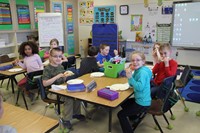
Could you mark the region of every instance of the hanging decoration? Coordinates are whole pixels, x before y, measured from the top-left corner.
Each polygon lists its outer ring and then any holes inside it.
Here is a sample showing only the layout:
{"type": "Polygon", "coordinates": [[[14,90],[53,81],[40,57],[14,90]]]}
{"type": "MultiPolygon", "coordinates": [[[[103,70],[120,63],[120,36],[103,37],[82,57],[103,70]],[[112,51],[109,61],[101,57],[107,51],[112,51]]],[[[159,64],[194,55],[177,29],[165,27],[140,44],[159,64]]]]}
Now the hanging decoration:
{"type": "Polygon", "coordinates": [[[149,0],[144,0],[144,6],[145,8],[149,6],[149,0]]]}
{"type": "Polygon", "coordinates": [[[158,4],[157,2],[158,6],[161,6],[163,4],[163,0],[158,0],[158,4]]]}

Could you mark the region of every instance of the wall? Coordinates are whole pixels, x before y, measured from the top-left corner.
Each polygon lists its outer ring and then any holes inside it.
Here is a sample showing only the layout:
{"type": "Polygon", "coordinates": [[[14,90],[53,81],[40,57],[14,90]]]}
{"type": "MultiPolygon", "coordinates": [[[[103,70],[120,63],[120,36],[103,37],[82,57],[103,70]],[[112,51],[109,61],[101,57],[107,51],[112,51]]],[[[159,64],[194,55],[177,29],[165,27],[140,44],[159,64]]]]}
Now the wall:
{"type": "MultiPolygon", "coordinates": [[[[130,14],[128,15],[129,17],[129,19],[127,19],[127,15],[123,16],[124,15],[119,15],[119,6],[122,5],[129,5],[129,7],[134,4],[143,4],[143,0],[103,0],[94,0],[94,6],[111,5],[116,5],[116,22],[118,25],[119,30],[122,30],[122,37],[125,39],[129,39],[133,40],[132,35],[134,38],[135,34],[134,32],[130,32],[130,14]]],[[[196,50],[186,50],[182,48],[178,49],[177,48],[178,55],[177,60],[180,65],[185,65],[200,66],[200,64],[196,57],[200,56],[200,51],[196,50]]],[[[79,52],[80,50],[80,46],[85,50],[87,50],[88,43],[87,39],[90,38],[90,32],[92,29],[91,25],[79,25],[79,52]]],[[[157,4],[157,0],[149,0],[149,4],[157,4]]],[[[164,1],[163,5],[167,4],[172,3],[172,1],[164,1]]],[[[180,0],[175,0],[178,1],[182,1],[180,0]]],[[[175,47],[172,49],[176,49],[175,47]]],[[[79,1],[81,0],[77,0],[79,1]]],[[[181,0],[183,1],[185,0],[181,0]]]]}

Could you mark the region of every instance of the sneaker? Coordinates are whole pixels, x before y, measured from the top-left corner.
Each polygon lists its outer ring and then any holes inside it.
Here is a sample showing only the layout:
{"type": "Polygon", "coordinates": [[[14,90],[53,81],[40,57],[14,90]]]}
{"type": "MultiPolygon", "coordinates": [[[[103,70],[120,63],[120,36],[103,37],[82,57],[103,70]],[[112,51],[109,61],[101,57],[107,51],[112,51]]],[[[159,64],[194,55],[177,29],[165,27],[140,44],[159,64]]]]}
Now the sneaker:
{"type": "Polygon", "coordinates": [[[70,121],[64,121],[63,119],[63,124],[64,128],[72,129],[72,125],[70,121]]]}
{"type": "Polygon", "coordinates": [[[84,121],[86,119],[84,115],[80,114],[76,114],[72,116],[74,117],[72,118],[77,119],[81,121],[84,121]]]}

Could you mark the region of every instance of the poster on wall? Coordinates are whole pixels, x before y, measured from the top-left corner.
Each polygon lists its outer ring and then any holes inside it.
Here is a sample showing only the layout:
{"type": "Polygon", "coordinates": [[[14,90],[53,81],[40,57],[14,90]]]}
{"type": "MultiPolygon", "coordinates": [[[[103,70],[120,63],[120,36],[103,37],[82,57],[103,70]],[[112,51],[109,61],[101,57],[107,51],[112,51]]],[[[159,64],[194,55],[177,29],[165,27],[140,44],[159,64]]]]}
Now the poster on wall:
{"type": "Polygon", "coordinates": [[[74,24],[73,20],[74,22],[73,17],[73,5],[69,4],[67,4],[66,7],[66,22],[67,38],[67,50],[68,54],[74,54],[74,24]]]}
{"type": "Polygon", "coordinates": [[[18,24],[30,24],[30,16],[29,7],[26,5],[17,5],[17,12],[18,20],[18,24]]]}
{"type": "Polygon", "coordinates": [[[52,12],[57,13],[62,13],[62,2],[52,2],[52,12]]]}
{"type": "Polygon", "coordinates": [[[94,16],[93,17],[94,5],[94,1],[92,0],[83,0],[79,2],[79,23],[82,24],[93,24],[94,16]]]}
{"type": "Polygon", "coordinates": [[[100,7],[94,7],[94,23],[115,23],[115,6],[102,6],[100,7]]]}
{"type": "Polygon", "coordinates": [[[143,15],[131,15],[131,31],[142,31],[142,23],[143,15]]]}
{"type": "Polygon", "coordinates": [[[8,3],[0,3],[0,25],[11,24],[12,24],[11,13],[10,8],[10,4],[8,3]]]}
{"type": "Polygon", "coordinates": [[[40,13],[44,13],[45,12],[45,8],[44,5],[34,5],[34,10],[35,22],[38,22],[38,19],[37,14],[40,13]]]}
{"type": "Polygon", "coordinates": [[[158,24],[156,25],[157,29],[157,41],[160,42],[166,43],[170,42],[170,38],[171,28],[171,24],[158,24]]]}

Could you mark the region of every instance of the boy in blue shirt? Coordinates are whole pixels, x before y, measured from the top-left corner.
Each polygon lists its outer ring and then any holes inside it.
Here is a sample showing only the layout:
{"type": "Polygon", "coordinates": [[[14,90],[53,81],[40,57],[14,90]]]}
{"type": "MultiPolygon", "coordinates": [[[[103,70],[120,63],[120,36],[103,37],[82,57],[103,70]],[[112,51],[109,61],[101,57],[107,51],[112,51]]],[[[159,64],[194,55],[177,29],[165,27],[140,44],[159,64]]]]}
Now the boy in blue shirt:
{"type": "MultiPolygon", "coordinates": [[[[109,55],[110,46],[106,44],[101,44],[99,48],[100,48],[100,53],[98,53],[97,58],[96,56],[98,66],[99,66],[100,71],[104,71],[104,69],[103,66],[104,68],[103,62],[105,61],[109,61],[112,57],[113,56],[109,55]]],[[[115,50],[114,51],[115,56],[118,56],[118,52],[119,51],[115,50]]]]}

